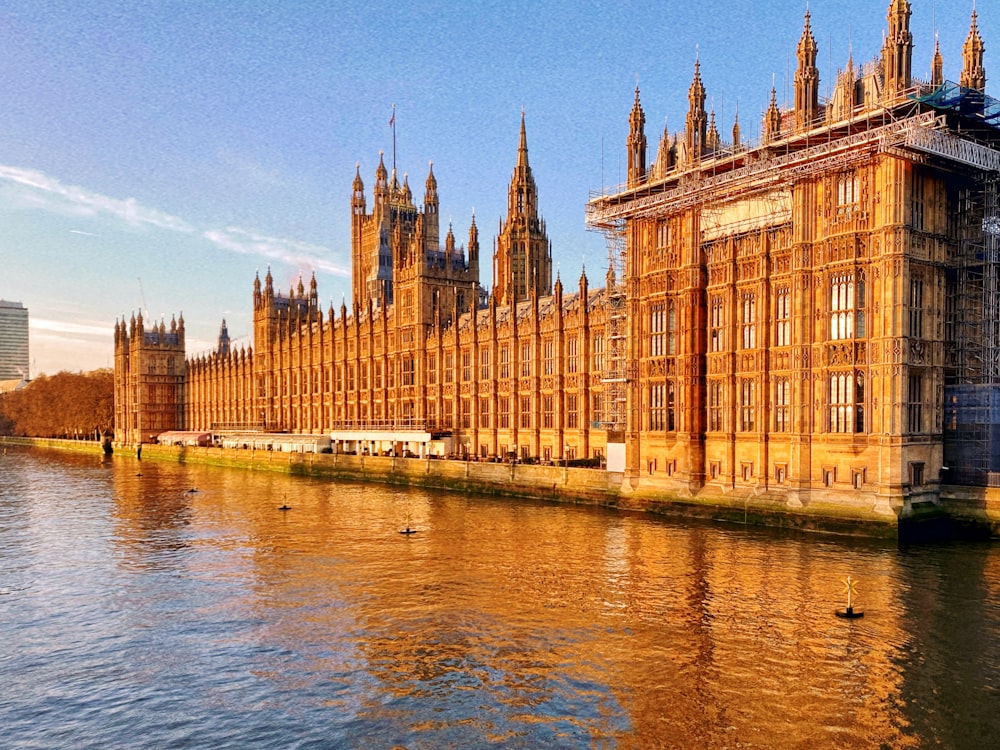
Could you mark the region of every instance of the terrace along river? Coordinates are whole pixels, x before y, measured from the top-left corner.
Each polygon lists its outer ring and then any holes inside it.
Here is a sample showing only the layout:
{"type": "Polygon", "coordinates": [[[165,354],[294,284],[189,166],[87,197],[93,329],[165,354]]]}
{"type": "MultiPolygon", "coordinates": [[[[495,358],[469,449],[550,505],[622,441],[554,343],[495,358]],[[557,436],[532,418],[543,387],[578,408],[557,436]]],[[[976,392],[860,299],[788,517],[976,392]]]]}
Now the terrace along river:
{"type": "Polygon", "coordinates": [[[758,748],[987,747],[1000,738],[1000,547],[973,544],[917,547],[661,519],[592,508],[313,480],[246,471],[11,448],[0,459],[0,719],[4,747],[27,748],[255,748],[700,747],[758,748]],[[834,618],[847,575],[859,580],[860,621],[834,618]]]}

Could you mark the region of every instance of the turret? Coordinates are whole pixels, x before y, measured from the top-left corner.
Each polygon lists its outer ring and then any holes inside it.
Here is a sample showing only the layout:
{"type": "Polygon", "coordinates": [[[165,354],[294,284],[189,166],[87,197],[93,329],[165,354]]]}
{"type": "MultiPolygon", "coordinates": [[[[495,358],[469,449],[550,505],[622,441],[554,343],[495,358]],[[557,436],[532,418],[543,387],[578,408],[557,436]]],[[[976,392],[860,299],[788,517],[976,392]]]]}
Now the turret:
{"type": "Polygon", "coordinates": [[[639,89],[637,84],[635,91],[635,97],[634,104],[629,117],[630,129],[627,144],[627,179],[630,186],[640,183],[645,179],[646,169],[646,153],[647,143],[644,131],[645,119],[639,96],[639,89]]]}
{"type": "Polygon", "coordinates": [[[366,214],[366,202],[364,184],[360,174],[360,163],[356,163],[356,174],[352,186],[352,194],[351,205],[352,217],[356,217],[359,219],[366,214]]]}
{"type": "Polygon", "coordinates": [[[707,130],[707,114],[705,110],[706,91],[700,76],[700,62],[696,59],[692,83],[689,89],[689,108],[686,120],[686,147],[688,158],[694,161],[699,160],[705,149],[707,130]]]}
{"type": "Polygon", "coordinates": [[[940,51],[940,47],[938,39],[936,37],[934,53],[932,57],[931,72],[931,86],[938,87],[944,83],[943,66],[943,58],[940,51]]]}
{"type": "Polygon", "coordinates": [[[376,169],[374,191],[374,198],[376,206],[384,205],[387,201],[389,196],[388,173],[384,163],[384,155],[382,151],[379,152],[379,163],[376,169]]]}
{"type": "Polygon", "coordinates": [[[508,193],[508,213],[506,219],[501,221],[494,256],[494,289],[503,304],[509,304],[526,298],[533,287],[541,295],[551,294],[551,259],[544,221],[538,216],[537,189],[528,160],[528,153],[524,114],[522,110],[518,156],[508,193]]]}
{"type": "Polygon", "coordinates": [[[779,139],[781,132],[781,117],[776,98],[776,90],[772,85],[770,104],[765,114],[763,126],[764,134],[763,139],[764,143],[769,143],[779,139]]]}
{"type": "Polygon", "coordinates": [[[223,317],[219,333],[217,347],[217,353],[221,356],[228,356],[230,351],[230,339],[225,318],[223,317]]]}
{"type": "Polygon", "coordinates": [[[430,162],[428,174],[425,184],[424,207],[424,235],[425,249],[437,250],[439,246],[439,201],[436,178],[433,172],[433,162],[430,162]]]}
{"type": "Polygon", "coordinates": [[[816,120],[819,108],[819,72],[816,64],[818,47],[811,31],[810,13],[806,10],[804,28],[797,49],[797,67],[794,80],[795,92],[795,100],[794,104],[796,123],[796,127],[800,129],[808,129],[816,120]]]}
{"type": "Polygon", "coordinates": [[[971,18],[970,30],[963,46],[963,66],[959,82],[962,87],[984,92],[986,87],[986,77],[984,65],[984,56],[985,48],[977,25],[977,12],[973,10],[971,18]]]}
{"type": "Polygon", "coordinates": [[[909,87],[911,81],[912,35],[909,29],[909,21],[911,12],[909,0],[892,0],[887,13],[888,31],[883,48],[882,57],[884,76],[884,84],[886,95],[891,98],[898,95],[909,87]]]}
{"type": "Polygon", "coordinates": [[[475,221],[475,214],[473,213],[469,230],[468,249],[468,263],[470,272],[474,279],[478,282],[479,278],[479,257],[480,249],[478,228],[475,221]]]}

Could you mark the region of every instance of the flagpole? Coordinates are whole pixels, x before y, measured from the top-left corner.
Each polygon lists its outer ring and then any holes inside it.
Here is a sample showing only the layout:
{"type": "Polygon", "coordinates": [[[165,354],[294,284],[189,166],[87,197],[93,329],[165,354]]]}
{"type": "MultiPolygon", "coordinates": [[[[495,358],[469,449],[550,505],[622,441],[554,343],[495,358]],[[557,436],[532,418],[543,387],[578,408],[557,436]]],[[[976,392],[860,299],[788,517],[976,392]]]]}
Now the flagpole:
{"type": "Polygon", "coordinates": [[[395,172],[396,166],[396,140],[395,117],[395,111],[396,105],[392,104],[392,111],[391,123],[392,127],[392,152],[393,150],[392,160],[393,172],[395,172]]]}

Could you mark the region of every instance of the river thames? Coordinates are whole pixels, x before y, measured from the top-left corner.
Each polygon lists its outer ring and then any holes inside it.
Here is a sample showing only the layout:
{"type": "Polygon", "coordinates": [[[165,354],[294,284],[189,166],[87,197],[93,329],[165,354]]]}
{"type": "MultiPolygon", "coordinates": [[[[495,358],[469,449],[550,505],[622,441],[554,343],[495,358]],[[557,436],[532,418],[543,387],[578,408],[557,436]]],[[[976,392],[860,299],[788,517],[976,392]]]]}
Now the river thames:
{"type": "Polygon", "coordinates": [[[0,458],[0,723],[4,747],[21,748],[982,748],[1000,743],[1000,547],[982,544],[912,546],[665,519],[586,507],[324,481],[209,467],[10,448],[0,458]],[[848,574],[859,581],[856,603],[867,615],[851,622],[834,617],[848,574]]]}

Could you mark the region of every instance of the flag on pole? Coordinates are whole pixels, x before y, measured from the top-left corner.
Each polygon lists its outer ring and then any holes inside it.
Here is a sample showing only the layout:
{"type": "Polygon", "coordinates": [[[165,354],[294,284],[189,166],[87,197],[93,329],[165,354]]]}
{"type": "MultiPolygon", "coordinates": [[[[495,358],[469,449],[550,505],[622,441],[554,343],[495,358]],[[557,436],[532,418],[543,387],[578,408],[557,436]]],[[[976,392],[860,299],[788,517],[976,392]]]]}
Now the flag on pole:
{"type": "Polygon", "coordinates": [[[391,118],[390,119],[389,123],[390,127],[394,126],[395,116],[395,105],[393,105],[391,118]]]}

